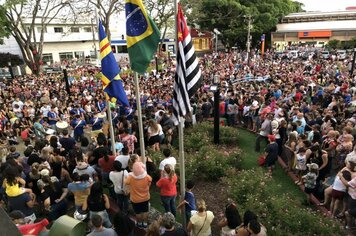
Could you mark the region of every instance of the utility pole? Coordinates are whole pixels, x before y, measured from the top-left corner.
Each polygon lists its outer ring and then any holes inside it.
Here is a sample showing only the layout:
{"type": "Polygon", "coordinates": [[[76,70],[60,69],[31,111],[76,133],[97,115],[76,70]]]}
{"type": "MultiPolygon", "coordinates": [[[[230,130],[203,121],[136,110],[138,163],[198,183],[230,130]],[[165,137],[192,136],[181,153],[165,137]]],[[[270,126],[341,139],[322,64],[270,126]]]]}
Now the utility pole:
{"type": "Polygon", "coordinates": [[[250,36],[251,31],[251,27],[252,19],[251,15],[246,15],[248,16],[244,16],[247,18],[248,22],[248,27],[247,42],[247,60],[249,66],[250,64],[250,54],[251,38],[251,34],[250,36]]]}

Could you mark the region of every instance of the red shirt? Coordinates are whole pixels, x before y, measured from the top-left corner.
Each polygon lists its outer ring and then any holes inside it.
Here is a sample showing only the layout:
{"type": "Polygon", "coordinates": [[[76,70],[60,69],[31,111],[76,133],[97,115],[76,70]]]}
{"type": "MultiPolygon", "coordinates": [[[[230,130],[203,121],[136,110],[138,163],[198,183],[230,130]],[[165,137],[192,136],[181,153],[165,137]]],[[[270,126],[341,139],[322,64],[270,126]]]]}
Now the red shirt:
{"type": "Polygon", "coordinates": [[[156,186],[160,188],[160,195],[163,196],[176,196],[177,194],[177,189],[176,185],[178,177],[175,173],[172,179],[173,180],[169,180],[169,178],[165,177],[160,179],[156,184],[156,186]]]}
{"type": "Polygon", "coordinates": [[[109,160],[106,162],[104,159],[104,157],[99,159],[98,162],[98,163],[101,168],[103,172],[108,173],[111,171],[113,171],[113,164],[115,160],[115,156],[109,156],[109,160]]]}

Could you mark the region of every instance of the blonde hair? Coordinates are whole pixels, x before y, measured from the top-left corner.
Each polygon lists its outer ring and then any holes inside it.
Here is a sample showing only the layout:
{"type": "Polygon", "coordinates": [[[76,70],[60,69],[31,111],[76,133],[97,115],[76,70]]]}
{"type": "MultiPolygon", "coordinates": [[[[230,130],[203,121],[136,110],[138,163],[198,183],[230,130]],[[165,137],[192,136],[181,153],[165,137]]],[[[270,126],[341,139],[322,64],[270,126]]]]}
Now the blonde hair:
{"type": "Polygon", "coordinates": [[[169,180],[172,181],[173,179],[173,177],[175,173],[173,166],[169,164],[167,164],[164,166],[164,170],[168,175],[169,180]]]}
{"type": "Polygon", "coordinates": [[[206,204],[204,200],[202,199],[198,199],[196,203],[197,208],[199,212],[204,212],[206,209],[206,204]]]}
{"type": "Polygon", "coordinates": [[[137,161],[138,161],[140,157],[136,154],[131,154],[128,161],[128,166],[130,170],[132,170],[133,164],[137,161]]]}

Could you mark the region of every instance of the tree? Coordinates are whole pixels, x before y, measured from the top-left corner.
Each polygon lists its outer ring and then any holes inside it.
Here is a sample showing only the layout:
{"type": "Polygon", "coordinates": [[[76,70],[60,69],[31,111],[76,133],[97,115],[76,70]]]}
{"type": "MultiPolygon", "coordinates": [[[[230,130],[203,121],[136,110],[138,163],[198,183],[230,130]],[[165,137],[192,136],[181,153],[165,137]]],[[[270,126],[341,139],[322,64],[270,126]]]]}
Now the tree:
{"type": "Polygon", "coordinates": [[[250,15],[253,20],[251,34],[253,38],[252,44],[255,46],[263,33],[268,33],[274,30],[276,25],[284,15],[294,12],[301,11],[302,4],[294,2],[290,0],[266,0],[262,1],[258,0],[208,0],[196,1],[192,4],[185,0],[186,4],[191,7],[191,13],[189,16],[189,20],[199,25],[203,29],[211,31],[216,28],[223,34],[219,37],[225,45],[229,47],[237,45],[242,46],[246,45],[247,35],[247,23],[245,18],[250,15]]]}
{"type": "Polygon", "coordinates": [[[70,0],[6,0],[4,6],[6,19],[8,23],[6,26],[18,44],[22,53],[24,61],[29,67],[33,73],[38,74],[40,70],[39,69],[42,64],[42,54],[44,42],[44,37],[47,25],[51,23],[55,19],[61,19],[64,23],[67,19],[74,23],[76,16],[75,12],[71,4],[70,0]],[[73,14],[69,13],[73,12],[73,14]]]}
{"type": "Polygon", "coordinates": [[[3,37],[8,37],[10,35],[9,24],[10,22],[7,20],[6,15],[6,9],[2,6],[0,6],[0,25],[3,27],[0,27],[0,44],[2,44],[4,43],[3,39],[5,38],[3,37]]]}
{"type": "Polygon", "coordinates": [[[163,41],[165,37],[167,30],[169,27],[174,28],[174,13],[175,15],[173,1],[169,0],[146,0],[144,1],[146,10],[150,15],[155,22],[157,26],[161,33],[161,41],[163,41]]]}
{"type": "Polygon", "coordinates": [[[327,45],[330,49],[334,49],[339,48],[340,44],[340,41],[338,40],[330,40],[327,44],[327,45]]]}
{"type": "MultiPolygon", "coordinates": [[[[123,1],[115,0],[89,0],[89,3],[93,5],[98,11],[98,14],[101,20],[104,27],[109,41],[111,40],[111,33],[109,27],[110,23],[110,19],[112,15],[119,12],[123,10],[123,1]]],[[[86,8],[90,11],[93,11],[91,7],[86,8]]],[[[80,3],[83,1],[81,0],[77,1],[80,3]]]]}

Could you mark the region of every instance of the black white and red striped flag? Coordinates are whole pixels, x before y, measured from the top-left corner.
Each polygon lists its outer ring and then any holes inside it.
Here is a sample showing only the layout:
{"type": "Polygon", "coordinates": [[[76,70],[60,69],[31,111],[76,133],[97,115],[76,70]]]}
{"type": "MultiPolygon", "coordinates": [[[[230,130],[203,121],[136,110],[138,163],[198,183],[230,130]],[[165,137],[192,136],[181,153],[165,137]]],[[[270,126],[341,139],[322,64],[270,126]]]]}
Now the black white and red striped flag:
{"type": "Polygon", "coordinates": [[[174,86],[173,99],[173,116],[172,118],[175,124],[178,125],[179,119],[180,116],[184,117],[188,113],[193,110],[190,103],[190,99],[196,92],[201,84],[201,72],[197,57],[196,57],[194,48],[191,36],[185,19],[181,7],[178,3],[178,15],[177,19],[178,29],[178,45],[177,62],[174,86]]]}

